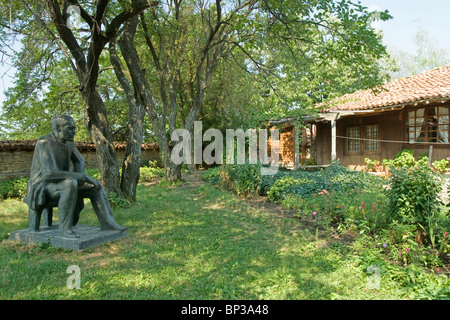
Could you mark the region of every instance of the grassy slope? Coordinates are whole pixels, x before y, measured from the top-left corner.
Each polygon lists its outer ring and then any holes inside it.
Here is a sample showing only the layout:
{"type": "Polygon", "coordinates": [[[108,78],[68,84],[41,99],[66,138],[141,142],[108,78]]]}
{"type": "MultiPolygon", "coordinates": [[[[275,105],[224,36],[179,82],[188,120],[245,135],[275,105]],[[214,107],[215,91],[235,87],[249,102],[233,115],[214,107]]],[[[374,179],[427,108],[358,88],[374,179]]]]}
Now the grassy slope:
{"type": "MultiPolygon", "coordinates": [[[[119,223],[128,226],[128,235],[126,239],[81,252],[25,245],[8,240],[8,232],[26,227],[27,209],[25,204],[14,200],[0,202],[0,278],[0,299],[400,299],[404,293],[398,284],[382,278],[380,290],[367,289],[368,276],[349,257],[350,251],[337,250],[306,230],[299,229],[297,220],[289,218],[280,218],[260,209],[256,209],[231,194],[205,184],[194,186],[187,184],[171,187],[164,185],[145,186],[141,184],[138,188],[138,203],[130,209],[115,209],[115,217],[119,223]],[[71,265],[78,265],[81,270],[81,290],[69,290],[65,284],[69,276],[65,270],[71,265]]],[[[88,206],[82,214],[80,224],[97,224],[94,212],[88,206]]]]}

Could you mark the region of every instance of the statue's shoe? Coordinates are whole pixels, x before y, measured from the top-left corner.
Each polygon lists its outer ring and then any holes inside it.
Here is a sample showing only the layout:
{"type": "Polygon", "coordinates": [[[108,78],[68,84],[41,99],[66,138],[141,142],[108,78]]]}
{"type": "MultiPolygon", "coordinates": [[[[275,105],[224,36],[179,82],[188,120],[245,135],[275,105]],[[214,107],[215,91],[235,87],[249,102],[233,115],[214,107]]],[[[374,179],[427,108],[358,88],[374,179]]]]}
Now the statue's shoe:
{"type": "Polygon", "coordinates": [[[67,230],[63,232],[62,231],[62,236],[70,238],[78,238],[81,236],[72,230],[67,230]]]}
{"type": "Polygon", "coordinates": [[[103,230],[111,230],[124,231],[128,228],[120,225],[115,222],[109,222],[102,225],[101,225],[100,229],[103,230]]]}

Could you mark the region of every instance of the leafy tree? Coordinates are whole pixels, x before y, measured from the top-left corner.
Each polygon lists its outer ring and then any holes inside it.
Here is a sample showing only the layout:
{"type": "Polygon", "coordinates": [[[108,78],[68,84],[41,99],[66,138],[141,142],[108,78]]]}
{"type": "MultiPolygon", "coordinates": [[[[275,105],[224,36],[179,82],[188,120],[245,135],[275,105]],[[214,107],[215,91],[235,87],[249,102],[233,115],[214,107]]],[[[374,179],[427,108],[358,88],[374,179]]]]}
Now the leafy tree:
{"type": "MultiPolygon", "coordinates": [[[[348,0],[338,1],[324,0],[256,1],[167,0],[151,7],[148,2],[141,0],[120,3],[105,1],[87,2],[80,6],[75,0],[59,2],[49,0],[53,25],[47,20],[42,24],[55,35],[50,41],[59,48],[58,53],[66,58],[76,75],[83,103],[83,116],[90,135],[100,146],[99,156],[105,164],[101,175],[107,174],[115,191],[118,174],[109,146],[112,138],[110,112],[105,104],[112,82],[119,83],[123,91],[118,97],[127,104],[128,120],[126,132],[126,137],[136,142],[141,133],[143,110],[148,114],[152,129],[160,148],[166,169],[166,177],[170,180],[180,179],[180,167],[171,162],[169,139],[175,128],[185,128],[192,132],[194,120],[201,119],[223,128],[230,126],[250,126],[268,117],[303,113],[318,102],[347,92],[381,83],[378,67],[375,62],[386,53],[380,38],[370,26],[371,15],[365,7],[348,0]],[[69,5],[79,5],[84,23],[79,35],[65,27],[67,19],[65,13],[69,5]],[[108,77],[100,77],[101,65],[105,70],[113,66],[117,80],[108,77]],[[102,59],[106,46],[109,52],[109,64],[102,59]]],[[[25,21],[33,20],[36,10],[28,10],[25,21]]],[[[379,13],[382,20],[391,18],[387,12],[379,13]]]]}
{"type": "MultiPolygon", "coordinates": [[[[84,122],[91,138],[96,146],[99,165],[103,181],[107,190],[128,198],[133,198],[133,195],[126,194],[127,188],[122,189],[120,185],[119,167],[116,158],[113,140],[112,129],[108,120],[108,112],[104,100],[98,89],[98,79],[101,72],[100,64],[102,54],[107,43],[115,39],[120,28],[126,21],[151,6],[148,1],[133,1],[133,4],[123,2],[119,5],[115,4],[109,5],[109,1],[103,0],[81,5],[78,1],[49,1],[45,4],[39,1],[23,1],[21,6],[8,5],[11,11],[16,9],[14,22],[17,30],[26,36],[27,41],[25,45],[32,44],[31,39],[37,40],[38,45],[33,45],[42,53],[41,57],[26,48],[22,52],[24,56],[31,56],[41,61],[52,62],[56,60],[50,52],[60,56],[64,56],[78,82],[77,88],[82,98],[84,122]],[[72,7],[79,13],[83,22],[80,26],[74,28],[69,12],[72,7]],[[26,23],[30,21],[37,29],[30,28],[26,23]],[[20,18],[25,18],[23,22],[20,18]],[[40,37],[33,34],[37,33],[40,37]]],[[[33,81],[38,81],[33,89],[49,81],[49,79],[37,80],[42,79],[38,74],[49,75],[46,71],[47,63],[40,68],[36,68],[38,63],[25,64],[40,73],[28,77],[33,81]]],[[[7,21],[2,21],[2,26],[7,26],[7,21]]],[[[11,18],[8,25],[14,25],[11,18]]],[[[28,87],[26,78],[23,82],[28,87]]],[[[1,3],[5,7],[8,3],[1,3]]]]}
{"type": "MultiPolygon", "coordinates": [[[[142,33],[137,33],[147,45],[147,51],[137,52],[133,61],[141,61],[128,66],[135,79],[134,88],[142,88],[141,96],[150,98],[144,101],[151,120],[164,158],[169,180],[179,180],[179,167],[170,162],[167,138],[175,128],[179,119],[184,128],[192,132],[193,123],[201,114],[202,108],[207,104],[214,109],[221,100],[225,103],[229,103],[226,98],[220,99],[218,88],[224,88],[225,79],[229,71],[240,80],[245,79],[243,89],[258,88],[257,93],[253,95],[228,87],[231,97],[251,102],[248,108],[252,108],[262,101],[262,113],[279,115],[292,111],[292,105],[300,112],[324,99],[350,90],[379,84],[381,80],[374,64],[385,52],[385,48],[369,24],[370,15],[365,8],[350,1],[270,1],[219,1],[168,1],[141,14],[142,33]],[[248,75],[238,74],[236,68],[220,69],[229,66],[231,60],[246,71],[248,75]],[[137,80],[145,67],[147,78],[137,80]],[[249,75],[260,84],[249,81],[249,75]],[[338,76],[345,77],[344,81],[339,81],[338,76]],[[131,70],[140,64],[140,69],[131,70]]],[[[233,110],[224,104],[221,110],[224,113],[233,110]]],[[[391,17],[383,11],[380,15],[383,20],[391,17]]],[[[239,106],[232,105],[235,111],[239,110],[239,106]]]]}

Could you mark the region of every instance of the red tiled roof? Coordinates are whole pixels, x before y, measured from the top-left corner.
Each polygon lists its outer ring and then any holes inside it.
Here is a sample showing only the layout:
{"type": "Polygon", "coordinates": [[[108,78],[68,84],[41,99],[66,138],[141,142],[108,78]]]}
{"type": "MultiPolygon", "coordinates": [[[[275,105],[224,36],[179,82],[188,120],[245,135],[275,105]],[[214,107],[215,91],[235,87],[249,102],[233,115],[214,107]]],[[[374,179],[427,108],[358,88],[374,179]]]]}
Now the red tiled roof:
{"type": "MultiPolygon", "coordinates": [[[[0,150],[7,150],[11,151],[24,150],[34,150],[35,146],[37,140],[0,140],[0,150]]],[[[80,151],[95,151],[96,149],[94,142],[75,142],[75,144],[80,151]]],[[[155,143],[142,143],[142,150],[159,150],[158,145],[155,143]]],[[[126,142],[113,142],[117,150],[125,150],[126,146],[126,142]]]]}
{"type": "Polygon", "coordinates": [[[340,110],[347,110],[352,111],[361,110],[365,110],[402,105],[427,100],[434,100],[450,98],[450,65],[421,73],[417,75],[402,78],[388,83],[376,88],[376,92],[370,89],[356,92],[352,94],[348,94],[329,102],[323,111],[340,110]]]}

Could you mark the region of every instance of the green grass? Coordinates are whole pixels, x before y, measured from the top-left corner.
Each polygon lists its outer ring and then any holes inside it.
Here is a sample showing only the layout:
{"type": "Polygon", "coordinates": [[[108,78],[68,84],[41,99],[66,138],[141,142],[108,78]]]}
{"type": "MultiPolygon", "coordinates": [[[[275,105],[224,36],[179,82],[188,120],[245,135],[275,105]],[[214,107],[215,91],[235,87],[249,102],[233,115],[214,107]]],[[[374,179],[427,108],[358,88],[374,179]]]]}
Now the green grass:
{"type": "MultiPolygon", "coordinates": [[[[379,289],[368,289],[368,275],[354,256],[352,247],[318,238],[313,233],[299,227],[299,221],[292,218],[281,218],[251,206],[230,193],[206,184],[195,187],[189,184],[173,186],[158,184],[148,187],[142,184],[138,188],[138,202],[132,208],[114,209],[116,221],[128,227],[128,238],[83,251],[77,252],[49,247],[45,245],[37,246],[27,245],[8,240],[8,232],[27,227],[27,206],[18,200],[0,201],[0,299],[401,299],[407,296],[407,290],[402,283],[382,274],[379,289]],[[68,289],[66,283],[69,276],[66,271],[70,265],[78,265],[81,271],[81,289],[68,289]]],[[[79,224],[98,224],[91,206],[87,204],[79,224]]]]}

